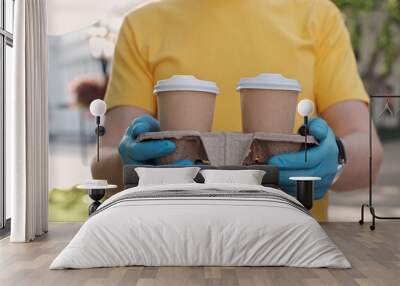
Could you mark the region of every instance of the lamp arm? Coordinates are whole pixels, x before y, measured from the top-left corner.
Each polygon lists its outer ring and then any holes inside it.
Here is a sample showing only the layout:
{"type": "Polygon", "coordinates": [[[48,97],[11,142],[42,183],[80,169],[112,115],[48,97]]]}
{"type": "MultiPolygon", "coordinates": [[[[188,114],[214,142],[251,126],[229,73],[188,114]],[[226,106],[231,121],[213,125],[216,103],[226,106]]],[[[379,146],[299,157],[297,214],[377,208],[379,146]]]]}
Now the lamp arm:
{"type": "Polygon", "coordinates": [[[308,125],[309,119],[308,121],[308,116],[305,116],[304,118],[305,134],[304,133],[305,139],[305,162],[307,162],[307,152],[308,136],[309,131],[308,129],[308,125]]]}
{"type": "Polygon", "coordinates": [[[97,126],[96,130],[97,140],[97,162],[99,162],[99,143],[100,133],[99,135],[100,131],[99,133],[100,123],[100,116],[96,116],[96,122],[97,126]]]}

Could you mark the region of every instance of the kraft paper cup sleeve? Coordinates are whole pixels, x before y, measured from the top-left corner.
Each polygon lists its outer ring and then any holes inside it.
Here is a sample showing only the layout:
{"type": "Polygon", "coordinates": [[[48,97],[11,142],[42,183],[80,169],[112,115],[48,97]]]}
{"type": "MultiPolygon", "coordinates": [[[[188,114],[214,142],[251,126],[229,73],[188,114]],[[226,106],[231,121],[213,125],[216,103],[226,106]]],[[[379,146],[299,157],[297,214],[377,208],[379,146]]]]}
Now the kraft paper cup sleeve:
{"type": "Polygon", "coordinates": [[[292,133],[295,121],[296,109],[299,93],[302,89],[298,80],[287,78],[281,74],[267,73],[261,73],[254,77],[249,77],[241,78],[236,88],[240,93],[241,101],[242,123],[243,131],[250,133],[261,131],[266,132],[292,133]]]}
{"type": "Polygon", "coordinates": [[[165,131],[170,130],[196,130],[204,132],[211,131],[215,108],[215,103],[216,97],[219,93],[219,89],[216,83],[211,81],[201,80],[192,75],[173,75],[172,77],[158,81],[154,88],[154,92],[157,96],[157,107],[161,130],[165,131]]]}

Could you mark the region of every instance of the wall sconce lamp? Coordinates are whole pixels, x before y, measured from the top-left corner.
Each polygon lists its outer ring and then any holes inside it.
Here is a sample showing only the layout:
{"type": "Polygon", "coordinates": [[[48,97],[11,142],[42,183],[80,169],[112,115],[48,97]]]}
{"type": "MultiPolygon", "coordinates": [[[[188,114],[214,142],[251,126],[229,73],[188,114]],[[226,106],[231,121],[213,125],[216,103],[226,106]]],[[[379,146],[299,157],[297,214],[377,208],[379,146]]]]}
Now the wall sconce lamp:
{"type": "MultiPolygon", "coordinates": [[[[312,209],[313,205],[314,193],[314,183],[322,179],[319,177],[289,177],[290,180],[296,181],[297,186],[296,197],[308,210],[312,209]]],[[[314,104],[311,100],[305,99],[299,102],[297,106],[297,111],[304,119],[304,125],[300,128],[299,133],[305,137],[305,145],[304,149],[305,153],[305,162],[307,162],[307,137],[309,134],[309,125],[308,127],[309,120],[309,116],[314,112],[315,108],[314,104]]]]}
{"type": "Polygon", "coordinates": [[[300,115],[304,117],[304,124],[302,129],[300,133],[305,136],[305,162],[307,162],[307,137],[309,134],[309,130],[308,125],[309,121],[309,117],[314,111],[315,107],[313,101],[307,99],[303,99],[298,103],[297,107],[297,111],[300,115]]]}
{"type": "Polygon", "coordinates": [[[101,123],[101,116],[105,116],[104,115],[107,109],[106,103],[103,100],[97,99],[93,101],[92,101],[90,105],[90,113],[96,118],[96,122],[97,126],[95,130],[95,134],[97,135],[97,161],[99,161],[99,140],[100,136],[103,136],[106,132],[106,131],[105,127],[100,125],[101,123]]]}

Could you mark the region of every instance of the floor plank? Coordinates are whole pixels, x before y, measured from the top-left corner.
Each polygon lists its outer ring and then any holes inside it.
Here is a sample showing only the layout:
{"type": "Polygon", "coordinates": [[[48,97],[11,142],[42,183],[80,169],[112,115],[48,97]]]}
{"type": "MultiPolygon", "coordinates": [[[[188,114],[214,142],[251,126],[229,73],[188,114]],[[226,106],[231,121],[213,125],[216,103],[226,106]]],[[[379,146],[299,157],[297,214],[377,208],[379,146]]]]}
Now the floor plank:
{"type": "Polygon", "coordinates": [[[200,286],[215,286],[219,285],[236,286],[295,285],[313,286],[326,285],[358,285],[389,286],[400,285],[398,276],[400,272],[400,222],[379,222],[376,231],[370,231],[368,225],[360,226],[356,223],[327,223],[321,224],[330,237],[344,253],[352,264],[353,268],[348,270],[336,269],[315,269],[271,267],[128,267],[76,270],[67,270],[49,271],[48,267],[57,254],[63,249],[80,227],[81,223],[51,223],[49,233],[29,244],[9,243],[8,238],[0,240],[0,285],[4,286],[31,285],[54,285],[61,286],[82,285],[86,286],[95,285],[175,286],[187,285],[200,286]]]}

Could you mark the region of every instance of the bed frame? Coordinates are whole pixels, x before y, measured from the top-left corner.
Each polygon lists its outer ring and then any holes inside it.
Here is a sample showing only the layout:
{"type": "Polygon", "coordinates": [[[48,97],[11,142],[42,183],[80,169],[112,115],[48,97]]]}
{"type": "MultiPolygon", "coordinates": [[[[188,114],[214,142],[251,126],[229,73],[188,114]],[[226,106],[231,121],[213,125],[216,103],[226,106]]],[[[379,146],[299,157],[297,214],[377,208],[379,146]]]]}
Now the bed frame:
{"type": "MultiPolygon", "coordinates": [[[[206,165],[198,165],[202,169],[209,169],[232,170],[238,170],[249,169],[262,170],[266,172],[264,176],[262,181],[262,185],[268,187],[279,188],[279,170],[277,167],[269,165],[262,165],[240,166],[222,166],[218,167],[206,165]]],[[[123,169],[123,183],[124,189],[135,187],[138,185],[139,178],[134,168],[140,167],[157,168],[182,168],[182,166],[161,166],[139,165],[125,165],[123,169]]],[[[204,179],[200,173],[196,176],[195,181],[199,183],[204,183],[204,179]]]]}

